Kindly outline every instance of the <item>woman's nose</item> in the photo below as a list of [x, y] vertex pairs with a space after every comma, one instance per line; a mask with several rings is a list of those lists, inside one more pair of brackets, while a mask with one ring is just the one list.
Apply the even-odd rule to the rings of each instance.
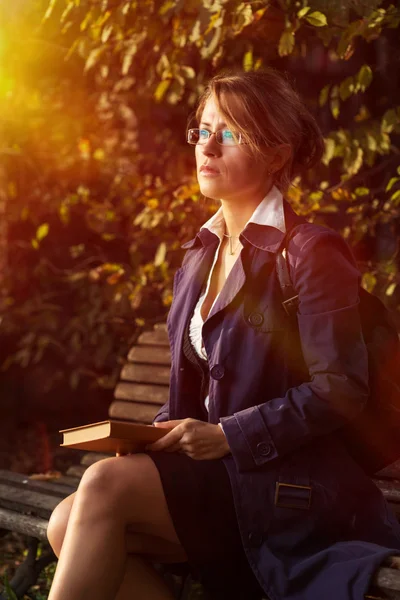
[[217, 142], [215, 133], [214, 133], [210, 135], [210, 136], [206, 142], [206, 143], [202, 145], [202, 150], [204, 155], [208, 156], [209, 155], [217, 155], [221, 153], [221, 145]]

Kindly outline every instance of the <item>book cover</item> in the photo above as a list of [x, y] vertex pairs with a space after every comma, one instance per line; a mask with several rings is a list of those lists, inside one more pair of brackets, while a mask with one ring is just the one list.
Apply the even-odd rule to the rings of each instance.
[[162, 437], [173, 428], [159, 428], [149, 425], [137, 423], [112, 420], [103, 421], [84, 425], [59, 431], [63, 436], [63, 441], [60, 445], [64, 447], [107, 453], [125, 454], [143, 451], [146, 445], [153, 442]]

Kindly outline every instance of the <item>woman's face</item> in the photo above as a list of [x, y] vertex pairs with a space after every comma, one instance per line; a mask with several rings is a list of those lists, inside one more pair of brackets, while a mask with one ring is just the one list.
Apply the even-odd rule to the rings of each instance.
[[[215, 199], [228, 200], [252, 198], [258, 197], [263, 198], [271, 186], [271, 177], [268, 172], [274, 156], [263, 161], [252, 156], [247, 146], [243, 144], [232, 146], [220, 145], [216, 140], [216, 136], [212, 135], [204, 144], [196, 144], [195, 149], [197, 176], [201, 192], [204, 196]], [[228, 126], [226, 126], [213, 97], [209, 97], [205, 105], [199, 126], [213, 133]], [[214, 171], [206, 171], [207, 166]]]

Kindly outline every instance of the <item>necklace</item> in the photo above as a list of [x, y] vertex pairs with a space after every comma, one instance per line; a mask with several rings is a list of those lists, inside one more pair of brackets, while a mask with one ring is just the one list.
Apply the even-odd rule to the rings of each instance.
[[224, 233], [223, 235], [229, 239], [229, 253], [230, 255], [234, 255], [236, 252], [240, 245], [240, 239], [239, 241], [235, 249], [233, 250], [232, 242], [232, 238], [234, 238], [239, 239], [239, 236], [234, 236]]

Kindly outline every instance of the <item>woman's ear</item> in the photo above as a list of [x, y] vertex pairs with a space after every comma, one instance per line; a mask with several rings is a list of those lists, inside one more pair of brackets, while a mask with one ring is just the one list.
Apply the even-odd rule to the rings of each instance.
[[268, 165], [269, 170], [274, 173], [282, 169], [284, 166], [290, 159], [292, 152], [291, 146], [288, 144], [282, 144], [275, 147], [271, 153], [271, 160]]

